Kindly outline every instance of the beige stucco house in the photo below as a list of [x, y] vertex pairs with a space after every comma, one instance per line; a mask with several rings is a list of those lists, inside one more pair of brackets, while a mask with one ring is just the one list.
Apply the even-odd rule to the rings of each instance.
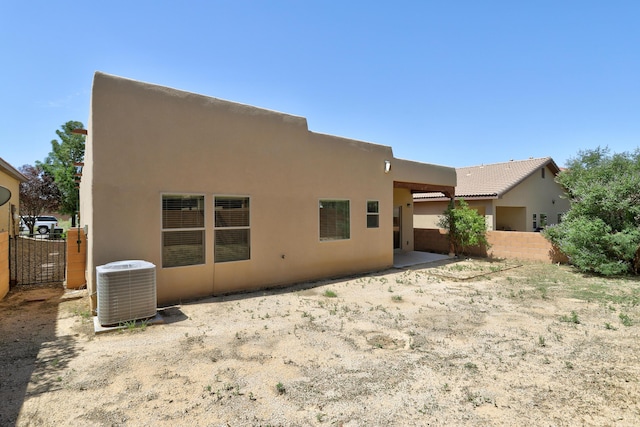
[[[467, 167], [457, 168], [457, 185], [455, 191], [456, 199], [463, 198], [469, 205], [485, 217], [489, 230], [521, 231], [536, 231], [548, 225], [557, 224], [561, 219], [561, 215], [569, 210], [569, 201], [564, 197], [565, 191], [554, 179], [560, 170], [552, 158], [547, 157]], [[414, 193], [414, 228], [438, 228], [437, 223], [450, 200], [441, 193]]]
[[413, 249], [413, 192], [439, 191], [451, 195], [456, 184], [456, 169], [396, 159], [390, 147], [309, 131], [305, 118], [100, 73], [94, 75], [81, 189], [81, 223], [87, 231], [87, 285], [95, 295], [95, 267], [112, 261], [138, 259], [156, 264], [157, 296], [159, 304], [204, 296], [256, 289], [387, 268], [393, 264], [394, 250], [409, 251]]
[[10, 191], [10, 197], [8, 201], [0, 207], [0, 299], [4, 298], [9, 291], [10, 286], [9, 267], [9, 238], [16, 234], [17, 226], [16, 215], [19, 208], [19, 187], [21, 182], [25, 182], [27, 178], [12, 166], [0, 157], [0, 185]]
[[7, 203], [0, 207], [0, 232], [7, 231], [12, 235], [16, 232], [17, 222], [15, 216], [19, 210], [19, 190], [21, 182], [26, 182], [27, 178], [15, 168], [0, 157], [0, 185], [8, 189], [11, 193], [11, 198]]

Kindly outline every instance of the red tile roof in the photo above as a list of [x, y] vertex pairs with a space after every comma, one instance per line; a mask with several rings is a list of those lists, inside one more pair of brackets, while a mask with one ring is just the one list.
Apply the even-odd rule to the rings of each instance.
[[[455, 196], [467, 199], [492, 199], [500, 197], [545, 166], [552, 173], [551, 178], [561, 171], [551, 157], [533, 159], [514, 161], [468, 167], [456, 168], [457, 178], [457, 185], [455, 189]], [[414, 201], [446, 199], [442, 193], [415, 193]]]

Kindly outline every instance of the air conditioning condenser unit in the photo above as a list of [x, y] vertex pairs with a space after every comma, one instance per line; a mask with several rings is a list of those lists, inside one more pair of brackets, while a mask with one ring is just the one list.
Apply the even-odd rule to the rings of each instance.
[[152, 317], [156, 315], [157, 308], [156, 287], [156, 279], [155, 264], [146, 261], [134, 260], [112, 262], [96, 267], [97, 295], [97, 315], [99, 324], [103, 326], [113, 325]]

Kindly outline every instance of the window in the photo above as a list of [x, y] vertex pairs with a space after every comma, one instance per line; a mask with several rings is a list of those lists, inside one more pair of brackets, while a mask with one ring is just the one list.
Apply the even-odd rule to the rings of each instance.
[[246, 260], [250, 259], [250, 208], [249, 197], [221, 196], [216, 196], [214, 200], [214, 230], [215, 234], [214, 249], [215, 262], [220, 263], [234, 261]]
[[541, 213], [539, 214], [540, 224], [540, 228], [545, 228], [547, 225], [547, 214], [543, 213]]
[[203, 264], [205, 263], [205, 248], [204, 243], [205, 239], [204, 220], [204, 195], [162, 195], [162, 264], [163, 268]]
[[544, 179], [545, 179], [545, 168], [543, 168], [545, 167], [541, 168], [541, 178]]
[[533, 230], [535, 231], [539, 231], [547, 226], [547, 214], [543, 213], [537, 214], [533, 213]]
[[367, 201], [367, 228], [379, 228], [379, 201]]
[[350, 239], [350, 213], [348, 200], [320, 200], [319, 205], [320, 240], [322, 241]]

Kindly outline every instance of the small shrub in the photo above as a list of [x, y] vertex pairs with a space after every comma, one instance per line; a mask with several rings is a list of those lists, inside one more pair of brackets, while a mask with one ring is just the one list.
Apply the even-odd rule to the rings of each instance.
[[333, 298], [337, 297], [337, 293], [332, 290], [326, 290], [323, 295], [326, 297], [331, 298]]
[[464, 366], [464, 367], [470, 371], [475, 372], [479, 369], [478, 368], [476, 364], [472, 362], [466, 362]]
[[580, 321], [576, 312], [575, 311], [571, 311], [571, 315], [569, 316], [563, 315], [560, 319], [560, 321], [568, 323], [580, 324]]
[[632, 321], [628, 315], [624, 313], [620, 313], [619, 316], [620, 320], [623, 325], [628, 327], [631, 326], [632, 326]]

